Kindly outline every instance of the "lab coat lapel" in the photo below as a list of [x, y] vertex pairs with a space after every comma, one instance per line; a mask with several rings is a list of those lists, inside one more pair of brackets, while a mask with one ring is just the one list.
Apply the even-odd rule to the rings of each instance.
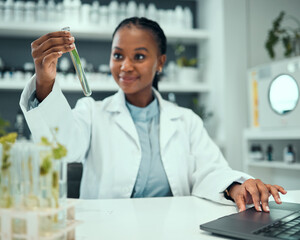
[[130, 138], [134, 141], [139, 149], [140, 149], [140, 145], [137, 131], [129, 111], [127, 107], [126, 108], [125, 98], [124, 94], [122, 90], [119, 90], [113, 97], [113, 98], [111, 102], [107, 107], [107, 111], [111, 112], [113, 121], [125, 132], [127, 133]]
[[164, 150], [171, 139], [175, 134], [177, 130], [176, 124], [177, 126], [177, 121], [174, 119], [173, 119], [169, 117], [167, 112], [162, 111], [161, 113], [160, 120], [160, 126], [161, 124], [160, 131], [161, 150], [161, 151], [165, 151]]
[[122, 112], [118, 112], [120, 113], [115, 116], [115, 121], [117, 125], [133, 139], [139, 149], [140, 149], [139, 139], [138, 136], [137, 131], [135, 127], [134, 123], [129, 112], [128, 113], [124, 111]]
[[162, 99], [161, 95], [155, 90], [154, 91], [159, 102], [160, 108], [160, 141], [161, 151], [163, 152], [169, 142], [178, 130], [177, 124], [179, 119], [181, 115], [177, 108], [178, 107], [173, 105], [175, 104], [166, 101]]

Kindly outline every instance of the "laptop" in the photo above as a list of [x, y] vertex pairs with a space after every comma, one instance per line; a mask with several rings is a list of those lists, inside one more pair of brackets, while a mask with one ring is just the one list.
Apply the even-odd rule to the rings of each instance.
[[270, 202], [269, 205], [270, 209], [270, 213], [262, 212], [257, 212], [254, 207], [250, 208], [245, 211], [226, 216], [204, 224], [200, 225], [200, 229], [215, 234], [233, 238], [235, 239], [258, 240], [268, 240], [272, 239], [285, 240], [300, 240], [300, 204], [285, 202], [279, 205], [274, 202]]

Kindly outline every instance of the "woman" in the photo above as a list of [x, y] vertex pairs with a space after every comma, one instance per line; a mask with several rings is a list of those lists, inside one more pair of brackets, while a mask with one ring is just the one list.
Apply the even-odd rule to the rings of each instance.
[[219, 202], [227, 203], [232, 199], [241, 211], [245, 210], [245, 204], [253, 203], [258, 211], [262, 211], [260, 202], [264, 211], [269, 211], [268, 204], [269, 194], [273, 195], [276, 202], [280, 203], [279, 191], [285, 195], [286, 191], [281, 186], [265, 184], [245, 174], [231, 169], [216, 146], [209, 137], [200, 118], [190, 110], [176, 106], [162, 99], [160, 95], [152, 86], [157, 84], [157, 78], [166, 61], [166, 38], [158, 24], [145, 18], [131, 18], [123, 20], [113, 34], [110, 62], [111, 72], [120, 89], [116, 94], [101, 101], [95, 101], [91, 98], [83, 98], [78, 101], [75, 108], [71, 110], [56, 80], [56, 67], [58, 58], [63, 54], [74, 49], [74, 39], [69, 32], [60, 31], [47, 34], [32, 43], [32, 54], [35, 64], [36, 74], [25, 88], [22, 94], [20, 103], [33, 136], [37, 142], [41, 136], [50, 136], [50, 128], [59, 127], [59, 141], [67, 146], [70, 161], [85, 161], [81, 187], [81, 198], [119, 198], [193, 195]]

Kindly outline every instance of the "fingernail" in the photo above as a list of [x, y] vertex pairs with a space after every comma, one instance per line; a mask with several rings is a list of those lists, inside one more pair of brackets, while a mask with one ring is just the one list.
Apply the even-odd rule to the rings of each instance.
[[75, 46], [76, 45], [72, 44], [68, 46], [71, 48], [74, 48]]
[[74, 39], [74, 37], [70, 37], [69, 39], [68, 37], [69, 41], [73, 41]]
[[282, 203], [282, 202], [280, 198], [278, 198], [278, 202]]
[[62, 55], [62, 51], [59, 51], [58, 54], [61, 55]]
[[262, 211], [262, 209], [259, 205], [258, 210], [261, 211]]
[[271, 211], [270, 210], [269, 206], [267, 206], [265, 207], [267, 211]]

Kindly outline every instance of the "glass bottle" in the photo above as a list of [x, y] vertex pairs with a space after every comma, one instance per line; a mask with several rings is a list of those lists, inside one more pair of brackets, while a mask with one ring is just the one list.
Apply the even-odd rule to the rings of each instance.
[[293, 145], [290, 144], [284, 148], [283, 156], [284, 162], [288, 163], [292, 163], [296, 162], [296, 157], [295, 150], [293, 146]]
[[266, 159], [269, 161], [273, 161], [273, 149], [272, 145], [268, 145], [266, 153]]

